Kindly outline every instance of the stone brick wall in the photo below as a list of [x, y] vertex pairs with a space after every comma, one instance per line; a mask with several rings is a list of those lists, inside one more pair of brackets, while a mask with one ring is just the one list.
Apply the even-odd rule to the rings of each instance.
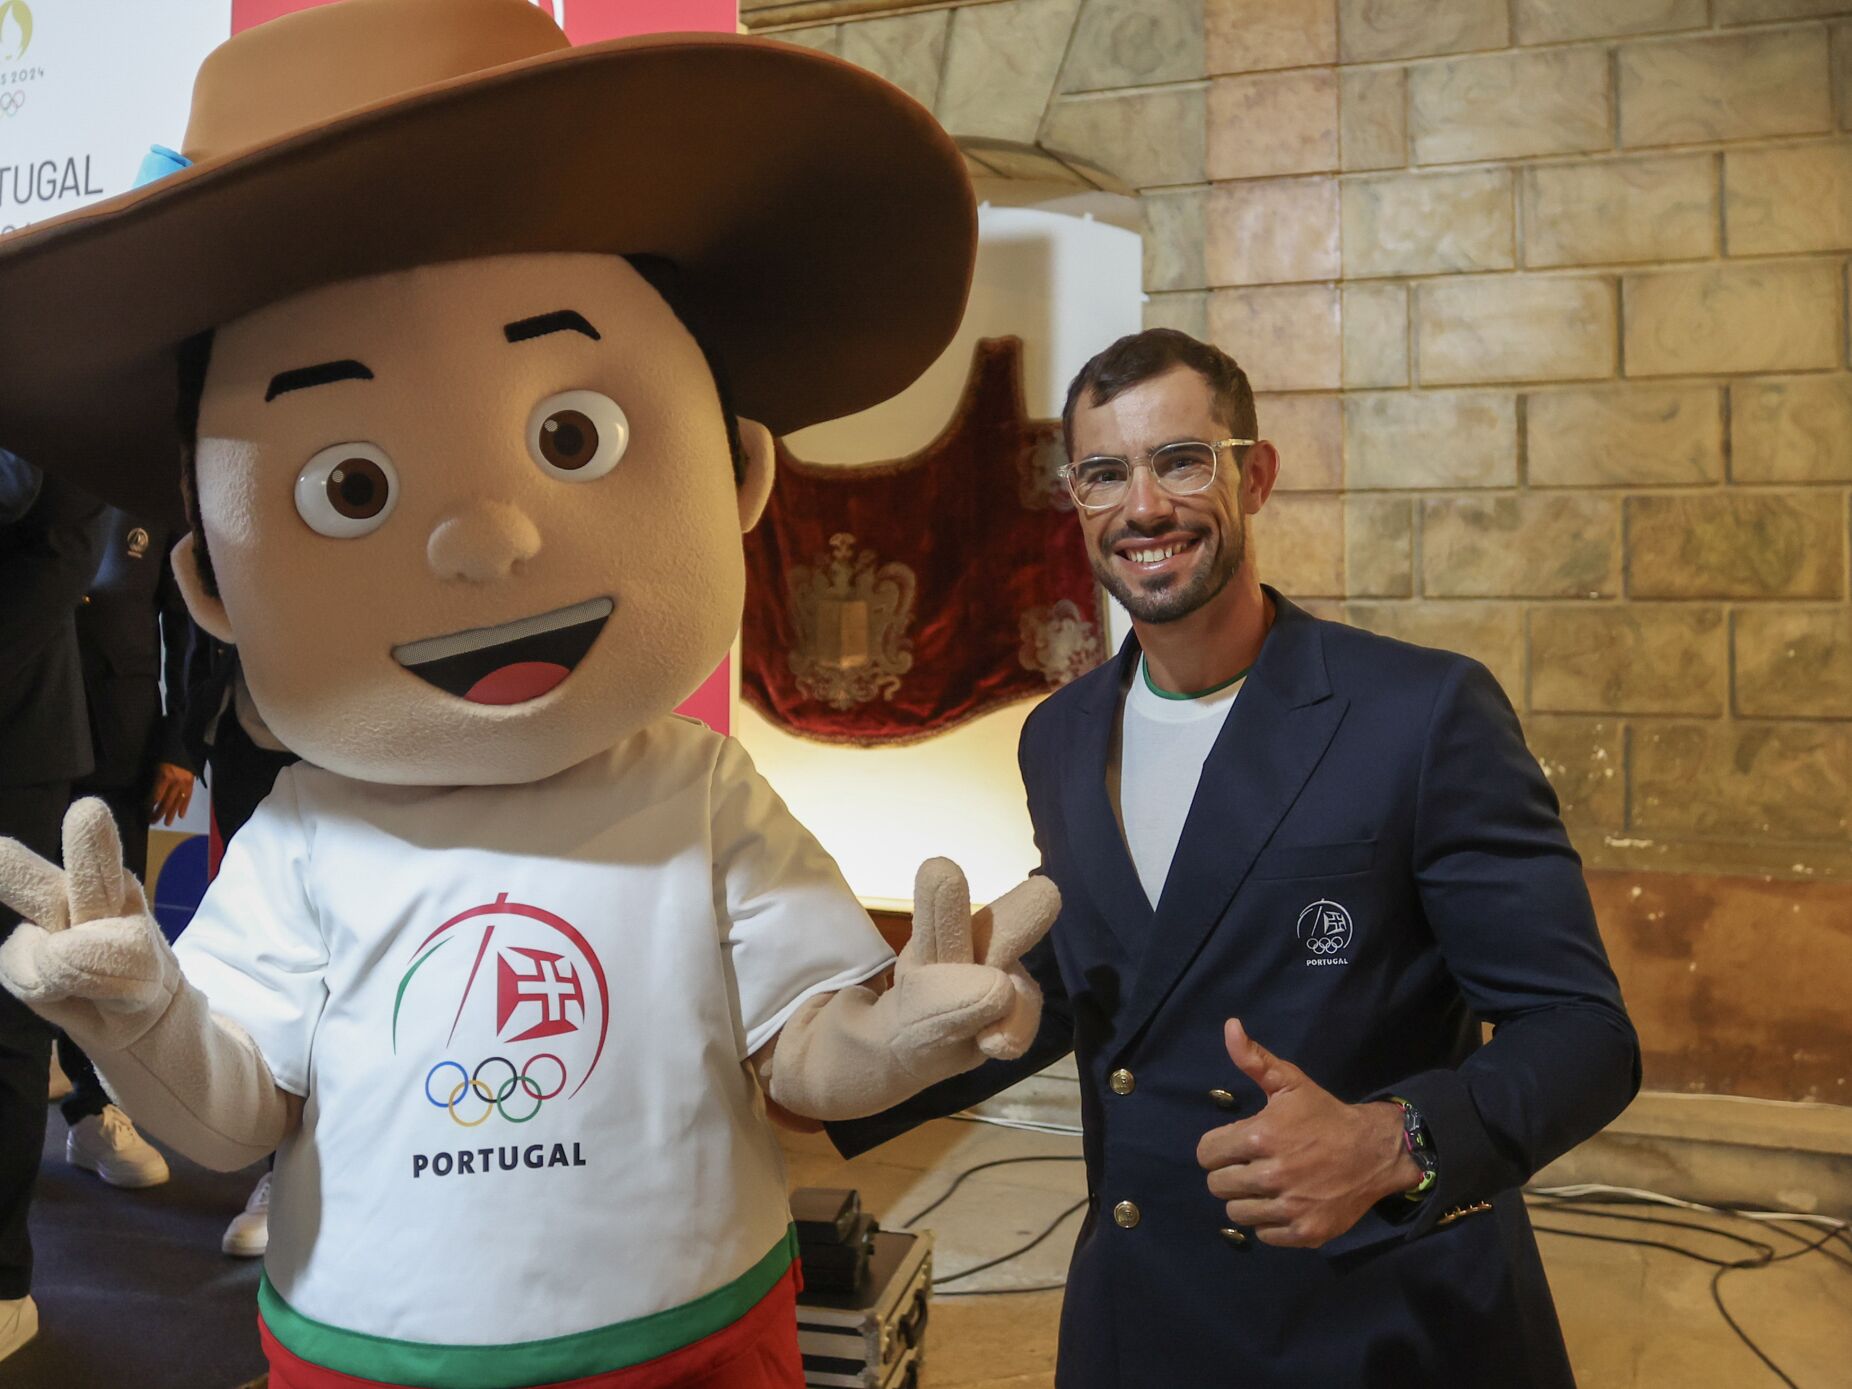
[[1257, 531], [1264, 574], [1324, 614], [1481, 658], [1505, 685], [1561, 798], [1647, 1048], [1649, 1085], [1852, 1102], [1852, 1031], [1842, 994], [1852, 971], [1852, 372], [1848, 371], [1848, 256], [1852, 254], [1852, 0], [981, 0], [865, 17], [876, 0], [753, 0], [749, 23], [850, 14], [852, 19], [780, 32], [881, 71], [919, 95], [954, 133], [1020, 142], [1096, 164], [1138, 190], [1145, 217], [1147, 318], [1215, 339], [1247, 366], [1286, 471]]
[[1847, 372], [1847, 255], [1852, 243], [1852, 5], [1806, 0], [1206, 0], [1207, 115], [1204, 328], [1245, 362], [1261, 390], [1263, 430], [1281, 442], [1288, 470], [1260, 529], [1264, 570], [1285, 588], [1365, 626], [1478, 655], [1505, 683], [1591, 865], [1852, 877], [1852, 608], [1848, 608], [1848, 485], [1852, 483], [1852, 375]]
[[1206, 0], [1207, 188], [1202, 326], [1249, 367], [1287, 471], [1257, 530], [1263, 573], [1332, 616], [1482, 658], [1504, 684], [1561, 799], [1646, 1051], [1649, 1086], [1852, 1103], [1852, 1027], [1842, 998], [1852, 965], [1852, 654], [1847, 555], [1852, 464], [1847, 265], [1852, 239], [1852, 2], [1794, 0]]
[[[1138, 192], [1147, 227], [1145, 281], [1152, 298], [1148, 321], [1203, 329], [1206, 96], [1204, 0], [971, 0], [925, 8], [895, 2], [879, 12], [874, 0], [749, 0], [741, 12], [753, 31], [823, 49], [888, 77], [929, 107], [951, 133], [963, 139], [976, 176], [1046, 177], [1033, 153], [985, 152], [978, 142], [1000, 141], [1045, 152], [1086, 176], [1097, 167]], [[841, 15], [839, 23], [809, 22]]]

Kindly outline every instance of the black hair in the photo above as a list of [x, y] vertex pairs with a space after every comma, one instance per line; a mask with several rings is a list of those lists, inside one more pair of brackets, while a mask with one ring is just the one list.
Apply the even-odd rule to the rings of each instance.
[[177, 349], [177, 384], [176, 421], [182, 469], [182, 493], [188, 524], [193, 537], [192, 557], [202, 586], [207, 594], [218, 598], [219, 590], [204, 532], [198, 494], [197, 445], [197, 427], [202, 394], [215, 337], [214, 330], [207, 330], [183, 341]]
[[[204, 533], [198, 496], [197, 445], [198, 417], [215, 335], [211, 329], [182, 341], [177, 350], [177, 388], [176, 419], [182, 468], [182, 492], [188, 523], [194, 537], [193, 557], [202, 586], [210, 596], [219, 597], [218, 585]], [[635, 255], [624, 258], [665, 301], [694, 338], [714, 382], [723, 418], [736, 487], [745, 479], [745, 458], [738, 418], [722, 363], [709, 346], [710, 337], [700, 325], [699, 316], [678, 291], [679, 270], [672, 260], [654, 255]]]
[[624, 257], [634, 270], [661, 296], [692, 336], [703, 357], [715, 385], [726, 433], [736, 487], [745, 480], [745, 457], [728, 378], [720, 359], [709, 347], [713, 335], [708, 332], [702, 316], [693, 306], [679, 284], [680, 268], [668, 258], [651, 254], [637, 254]]
[[1084, 390], [1091, 406], [1105, 405], [1124, 391], [1181, 365], [1196, 371], [1212, 389], [1217, 416], [1238, 438], [1258, 438], [1254, 397], [1247, 376], [1234, 359], [1219, 348], [1172, 328], [1153, 328], [1118, 339], [1087, 362], [1070, 384], [1062, 414], [1063, 436], [1071, 440], [1074, 413]]

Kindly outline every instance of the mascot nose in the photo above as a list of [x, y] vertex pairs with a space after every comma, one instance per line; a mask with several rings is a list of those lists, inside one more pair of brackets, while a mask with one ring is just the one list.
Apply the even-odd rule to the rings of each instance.
[[427, 545], [428, 562], [440, 578], [487, 582], [507, 577], [539, 552], [542, 542], [536, 526], [520, 509], [506, 503], [488, 502], [475, 505], [460, 513], [446, 518], [433, 529]]

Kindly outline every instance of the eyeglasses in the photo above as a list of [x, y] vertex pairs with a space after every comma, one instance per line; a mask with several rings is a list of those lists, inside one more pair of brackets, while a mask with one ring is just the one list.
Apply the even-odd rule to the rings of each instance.
[[1132, 476], [1138, 466], [1148, 466], [1158, 486], [1173, 497], [1200, 493], [1212, 485], [1216, 475], [1219, 452], [1224, 447], [1253, 445], [1254, 439], [1230, 438], [1212, 442], [1188, 440], [1166, 444], [1136, 459], [1104, 455], [1097, 455], [1063, 464], [1058, 470], [1079, 507], [1090, 511], [1107, 510], [1121, 504], [1129, 492]]

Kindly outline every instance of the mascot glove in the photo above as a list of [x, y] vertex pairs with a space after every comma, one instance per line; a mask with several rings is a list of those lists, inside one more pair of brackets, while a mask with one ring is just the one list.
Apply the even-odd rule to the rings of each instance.
[[181, 983], [178, 962], [148, 910], [141, 886], [122, 866], [120, 843], [109, 811], [101, 800], [85, 799], [70, 807], [63, 822], [63, 871], [15, 841], [0, 838], [0, 900], [24, 918], [0, 948], [0, 984], [47, 1020], [67, 1032], [87, 1053], [117, 1051], [133, 1045], [165, 1012]]
[[912, 935], [897, 962], [893, 988], [880, 995], [860, 986], [808, 1000], [780, 1031], [766, 1078], [770, 1098], [796, 1114], [829, 1121], [877, 1113], [940, 1081], [974, 1068], [987, 1058], [1012, 1059], [1025, 1053], [1040, 1024], [1041, 992], [1020, 963], [1021, 956], [1043, 936], [1060, 910], [1059, 892], [1046, 877], [1030, 878], [973, 916], [965, 875], [947, 859], [932, 859], [923, 864], [917, 875]]
[[203, 1165], [233, 1171], [271, 1152], [294, 1120], [293, 1102], [280, 1092], [253, 1041], [235, 1024], [210, 1014], [204, 995], [184, 980], [177, 959], [147, 908], [142, 887], [122, 866], [120, 842], [108, 808], [98, 799], [84, 799], [70, 807], [63, 822], [63, 871], [13, 840], [0, 838], [0, 900], [24, 918], [0, 947], [0, 984], [46, 1020], [66, 1031], [96, 1064], [110, 1092], [136, 1121]]

